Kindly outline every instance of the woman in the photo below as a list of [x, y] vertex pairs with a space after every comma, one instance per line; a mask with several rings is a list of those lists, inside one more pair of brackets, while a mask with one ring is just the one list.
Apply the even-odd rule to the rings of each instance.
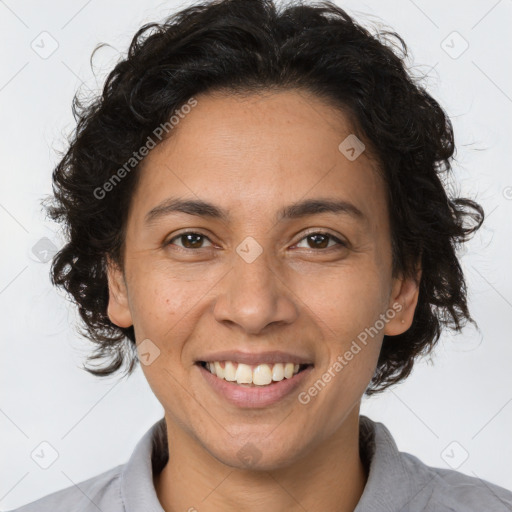
[[372, 35], [332, 3], [278, 7], [264, 0], [225, 0], [192, 5], [159, 24], [144, 25], [134, 37], [127, 57], [109, 74], [102, 96], [86, 107], [75, 101], [79, 129], [54, 174], [55, 199], [48, 212], [69, 228], [69, 241], [52, 262], [53, 283], [66, 289], [76, 301], [89, 337], [97, 347], [88, 371], [99, 376], [111, 375], [126, 363], [131, 374], [137, 360], [166, 414], [140, 441], [128, 463], [22, 507], [18, 511], [261, 511], [367, 511], [502, 510], [512, 506], [511, 491], [452, 470], [429, 467], [412, 455], [399, 451], [387, 427], [359, 414], [362, 396], [376, 394], [409, 376], [416, 358], [434, 348], [443, 328], [460, 329], [471, 317], [467, 307], [464, 277], [454, 250], [483, 223], [483, 209], [470, 199], [448, 197], [440, 177], [449, 171], [454, 148], [452, 125], [442, 108], [408, 73], [404, 64], [406, 45], [397, 34]]

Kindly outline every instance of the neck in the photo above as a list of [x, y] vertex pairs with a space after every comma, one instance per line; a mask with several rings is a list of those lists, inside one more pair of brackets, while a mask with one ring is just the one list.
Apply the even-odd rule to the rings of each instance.
[[263, 510], [267, 512], [317, 510], [336, 510], [340, 512], [353, 512], [363, 492], [367, 479], [367, 474], [359, 453], [359, 411], [357, 406], [333, 435], [311, 450], [308, 455], [288, 466], [268, 471], [243, 470], [225, 465], [213, 457], [181, 429], [175, 426], [166, 418], [170, 457], [162, 471], [154, 476], [155, 489], [161, 504], [166, 512], [172, 512], [185, 510], [207, 512], [222, 510], [226, 512], [254, 512]]

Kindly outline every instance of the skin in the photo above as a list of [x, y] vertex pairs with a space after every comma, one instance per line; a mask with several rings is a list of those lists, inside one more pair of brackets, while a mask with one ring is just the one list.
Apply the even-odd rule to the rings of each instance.
[[[149, 338], [161, 352], [151, 364], [141, 366], [150, 386], [165, 410], [171, 459], [160, 474], [154, 476], [155, 489], [165, 510], [232, 511], [354, 511], [368, 479], [358, 451], [360, 400], [373, 375], [384, 335], [397, 335], [410, 328], [418, 296], [418, 280], [392, 276], [390, 230], [384, 185], [367, 153], [350, 162], [337, 147], [352, 131], [346, 117], [323, 101], [303, 91], [284, 91], [236, 98], [218, 93], [197, 96], [198, 104], [144, 160], [140, 180], [129, 211], [124, 259], [124, 273], [109, 260], [109, 319], [120, 327], [134, 326], [137, 343]], [[272, 406], [250, 410], [233, 406], [214, 392], [194, 363], [201, 353], [232, 349], [256, 352], [278, 349], [309, 356], [315, 367], [298, 391], [308, 390], [360, 334], [395, 304], [402, 309], [308, 404], [299, 403], [296, 392]], [[158, 219], [149, 227], [144, 225], [145, 214], [169, 196], [209, 201], [230, 211], [230, 222], [178, 213]], [[365, 214], [364, 223], [346, 214], [321, 213], [298, 219], [275, 221], [275, 213], [283, 207], [306, 198], [347, 199]], [[264, 252], [250, 264], [238, 255], [236, 247], [248, 236], [255, 238]], [[261, 456], [249, 469], [237, 454], [250, 441]], [[345, 248], [329, 236], [317, 242], [308, 235], [325, 231], [348, 244]], [[195, 241], [176, 235], [188, 232], [205, 235]]]

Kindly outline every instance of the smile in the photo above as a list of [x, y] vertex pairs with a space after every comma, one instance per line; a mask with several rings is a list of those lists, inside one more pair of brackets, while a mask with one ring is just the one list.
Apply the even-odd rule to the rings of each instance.
[[246, 364], [233, 361], [215, 361], [213, 362], [201, 362], [201, 365], [218, 378], [230, 382], [235, 382], [239, 385], [244, 385], [252, 387], [257, 386], [266, 386], [284, 379], [290, 379], [309, 365], [305, 364], [283, 363], [268, 364], [264, 363], [253, 365]]
[[253, 365], [231, 361], [201, 361], [196, 363], [195, 367], [198, 368], [206, 384], [215, 394], [238, 408], [264, 408], [281, 401], [286, 397], [290, 397], [304, 381], [314, 368], [313, 364], [281, 363], [265, 363]]

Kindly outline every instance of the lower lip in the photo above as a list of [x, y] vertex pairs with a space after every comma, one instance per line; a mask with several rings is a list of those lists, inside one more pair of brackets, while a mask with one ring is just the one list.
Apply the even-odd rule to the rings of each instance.
[[282, 399], [291, 394], [307, 377], [314, 367], [312, 365], [288, 379], [284, 378], [283, 380], [264, 386], [254, 386], [252, 387], [244, 386], [218, 378], [199, 363], [197, 365], [208, 384], [220, 395], [233, 405], [244, 408], [261, 408], [269, 406], [278, 402]]

